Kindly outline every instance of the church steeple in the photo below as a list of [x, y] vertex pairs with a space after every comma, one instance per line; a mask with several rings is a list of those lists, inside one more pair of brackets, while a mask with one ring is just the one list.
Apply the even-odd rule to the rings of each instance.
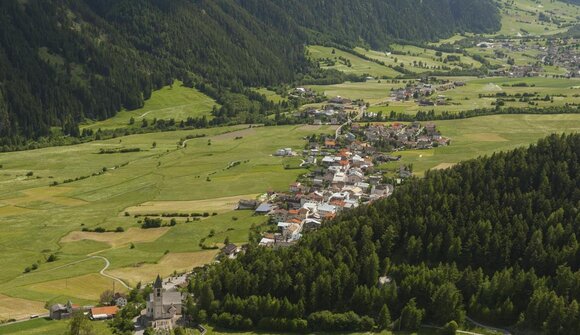
[[158, 275], [156, 279], [154, 284], [154, 288], [159, 288], [159, 289], [163, 287], [162, 282], [162, 280], [160, 276]]

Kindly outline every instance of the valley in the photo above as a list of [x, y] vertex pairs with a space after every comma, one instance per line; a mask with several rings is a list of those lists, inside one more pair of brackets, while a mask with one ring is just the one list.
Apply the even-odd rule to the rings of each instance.
[[[85, 307], [101, 304], [103, 292], [112, 290], [126, 296], [135, 288], [147, 287], [159, 274], [163, 279], [195, 269], [204, 279], [182, 289], [198, 297], [206, 295], [205, 279], [221, 276], [210, 269], [238, 274], [242, 286], [252, 265], [242, 264], [238, 273], [229, 268], [235, 261], [224, 260], [225, 246], [251, 244], [278, 231], [274, 217], [236, 208], [245, 201], [266, 204], [274, 193], [284, 194], [297, 181], [320, 172], [323, 158], [339, 153], [341, 146], [320, 148], [324, 151], [309, 155], [311, 138], [334, 139], [341, 145], [352, 142], [353, 127], [409, 125], [416, 120], [437, 125], [437, 134], [449, 140], [450, 145], [379, 153], [401, 157], [398, 161], [376, 162], [373, 172], [402, 189], [437, 171], [445, 172], [468, 161], [526, 147], [550, 135], [580, 133], [580, 66], [578, 62], [579, 41], [572, 28], [578, 25], [580, 6], [547, 0], [497, 0], [502, 28], [459, 33], [457, 28], [442, 29], [445, 39], [417, 42], [408, 39], [419, 32], [410, 30], [397, 39], [377, 35], [372, 44], [344, 34], [344, 45], [333, 31], [311, 37], [298, 57], [295, 49], [281, 57], [286, 46], [249, 36], [264, 23], [238, 22], [244, 42], [254, 45], [271, 43], [272, 48], [252, 55], [235, 46], [236, 54], [251, 67], [251, 75], [218, 63], [196, 64], [181, 61], [158, 50], [143, 58], [143, 64], [160, 64], [157, 72], [174, 76], [156, 80], [147, 100], [141, 92], [134, 107], [111, 95], [113, 84], [98, 93], [104, 100], [72, 104], [71, 109], [88, 110], [86, 106], [99, 106], [99, 113], [73, 117], [52, 115], [53, 121], [35, 120], [48, 129], [39, 137], [26, 139], [16, 125], [12, 137], [4, 136], [0, 165], [0, 322], [20, 320], [47, 313], [47, 306], [70, 301]], [[198, 316], [201, 309], [223, 312], [227, 309], [224, 295], [218, 297], [219, 285], [213, 301], [199, 302], [189, 316], [208, 324], [207, 334], [228, 334], [233, 327], [241, 334], [257, 334], [277, 327], [253, 329], [217, 315]], [[0, 334], [63, 334], [69, 322], [40, 319], [0, 326]], [[45, 50], [40, 54], [60, 73], [71, 72], [84, 90], [95, 83], [84, 66], [71, 65]], [[417, 254], [394, 254], [380, 269], [394, 268], [397, 276], [412, 276], [405, 272], [442, 271], [431, 263], [421, 264], [429, 270], [404, 268], [404, 262], [416, 267]], [[248, 253], [272, 261], [275, 285], [283, 286], [286, 274], [280, 268], [280, 256], [297, 257], [292, 248], [265, 254], [250, 248]], [[383, 234], [375, 240], [379, 254], [381, 242], [399, 244], [406, 250], [432, 250], [440, 240], [427, 245], [388, 241]], [[372, 328], [376, 334], [441, 334], [420, 322], [418, 331], [402, 332]], [[394, 327], [410, 304], [389, 301]], [[459, 329], [484, 335], [497, 333], [465, 320]], [[227, 15], [216, 8], [224, 4], [204, 4], [204, 9], [192, 17]], [[480, 317], [488, 316], [484, 307], [465, 301], [463, 307]], [[333, 226], [319, 234], [304, 233], [305, 246], [328, 235]], [[96, 322], [95, 334], [110, 335], [114, 329], [103, 322]], [[296, 46], [305, 23], [282, 42]], [[122, 90], [132, 91], [146, 80], [139, 76], [140, 84], [124, 82]], [[202, 58], [210, 60], [221, 47], [210, 46]], [[511, 314], [496, 325], [515, 327]], [[293, 65], [307, 71], [290, 80]], [[261, 19], [261, 13], [248, 2], [245, 9]], [[146, 47], [138, 44], [126, 48], [146, 54]], [[3, 95], [0, 84], [0, 122], [4, 114]], [[408, 297], [412, 286], [407, 281], [401, 295]], [[336, 220], [342, 222], [351, 215], [347, 210]], [[328, 306], [309, 310], [313, 314], [332, 308]], [[114, 43], [130, 43], [121, 38], [122, 28]], [[298, 323], [287, 330], [304, 332]], [[152, 12], [166, 20], [165, 14], [156, 8]], [[346, 334], [365, 334], [345, 327]], [[485, 111], [484, 116], [466, 114], [476, 111]], [[277, 155], [288, 148], [293, 155]], [[361, 35], [374, 31], [373, 23]], [[283, 80], [262, 80], [269, 75]], [[200, 270], [209, 264], [219, 264], [207, 270]], [[322, 325], [315, 333], [327, 333]], [[282, 35], [277, 27], [273, 38]], [[190, 55], [198, 44], [184, 53]], [[225, 284], [232, 276], [220, 278]], [[445, 235], [445, 244], [454, 235]], [[371, 313], [378, 320], [378, 310]], [[410, 175], [401, 177], [403, 169]]]

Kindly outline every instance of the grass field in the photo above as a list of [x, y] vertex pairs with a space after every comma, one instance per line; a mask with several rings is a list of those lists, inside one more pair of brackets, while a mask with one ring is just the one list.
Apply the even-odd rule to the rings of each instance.
[[562, 28], [553, 22], [543, 22], [539, 20], [539, 13], [546, 13], [553, 19], [558, 21], [563, 24], [570, 23], [577, 23], [577, 18], [580, 13], [580, 6], [576, 6], [565, 4], [561, 2], [548, 0], [520, 0], [512, 1], [502, 0], [500, 3], [502, 7], [501, 11], [502, 15], [502, 27], [498, 34], [510, 36], [520, 36], [528, 34], [537, 36], [552, 35], [566, 31], [566, 28]]
[[[0, 335], [16, 334], [21, 335], [64, 335], [68, 328], [68, 321], [54, 321], [46, 319], [36, 319], [30, 321], [14, 324], [4, 326], [0, 326]], [[92, 322], [95, 329], [95, 335], [112, 335], [110, 329], [105, 322]]]
[[[420, 110], [426, 111], [433, 110], [437, 113], [445, 111], [456, 112], [481, 108], [493, 108], [492, 102], [496, 101], [497, 97], [486, 97], [500, 92], [509, 95], [529, 93], [537, 94], [538, 98], [543, 98], [547, 95], [553, 97], [553, 101], [534, 101], [539, 107], [562, 106], [568, 103], [578, 103], [580, 95], [580, 79], [557, 79], [537, 77], [533, 78], [516, 78], [496, 77], [486, 78], [464, 77], [445, 77], [451, 81], [464, 81], [468, 85], [450, 90], [435, 93], [434, 96], [442, 95], [448, 100], [447, 105], [429, 106], [421, 106], [413, 100], [398, 102], [391, 99], [391, 89], [404, 88], [406, 83], [392, 84], [389, 80], [375, 81], [370, 81], [359, 83], [347, 83], [332, 85], [313, 85], [309, 87], [328, 96], [334, 96], [338, 95], [354, 99], [363, 99], [371, 104], [370, 112], [382, 112], [387, 115], [392, 111], [413, 114]], [[510, 101], [505, 101], [505, 107], [520, 107], [524, 108], [529, 106], [528, 102]], [[521, 83], [525, 83], [528, 87], [516, 87]], [[480, 98], [480, 94], [487, 95]]]
[[441, 60], [451, 55], [457, 56], [457, 54], [444, 53], [440, 56], [436, 56], [436, 51], [432, 49], [415, 47], [408, 45], [392, 44], [390, 49], [405, 53], [404, 55], [394, 54], [357, 48], [356, 51], [369, 57], [383, 62], [387, 65], [391, 65], [395, 66], [403, 64], [405, 68], [416, 73], [431, 71], [446, 67], [453, 69], [461, 69], [460, 63], [467, 64], [475, 68], [481, 67], [481, 64], [469, 56], [459, 55], [461, 58], [460, 62], [455, 62], [445, 63]]
[[[285, 190], [304, 170], [283, 168], [289, 160], [271, 156], [277, 149], [285, 147], [300, 149], [304, 146], [303, 137], [315, 133], [333, 133], [333, 127], [292, 126], [273, 128], [236, 127], [137, 135], [67, 147], [57, 147], [31, 151], [0, 154], [1, 172], [0, 209], [0, 293], [7, 297], [30, 300], [32, 305], [22, 308], [24, 314], [33, 313], [47, 301], [65, 301], [69, 299], [82, 304], [93, 303], [101, 292], [112, 285], [111, 281], [97, 275], [104, 266], [104, 260], [86, 258], [90, 255], [105, 256], [111, 263], [108, 272], [115, 273], [129, 282], [152, 280], [158, 272], [164, 274], [202, 264], [212, 259], [215, 254], [203, 251], [199, 245], [201, 238], [206, 238], [205, 245], [210, 246], [223, 243], [226, 237], [237, 243], [246, 242], [251, 225], [260, 225], [266, 220], [247, 211], [233, 212], [234, 204], [241, 198], [253, 198], [269, 190]], [[188, 223], [180, 218], [176, 227], [145, 230], [138, 228], [140, 219], [123, 214], [134, 209], [159, 212], [215, 212], [219, 215]], [[98, 154], [100, 148], [139, 147], [141, 152], [105, 155]], [[123, 233], [99, 233], [81, 232], [82, 228], [125, 228]], [[181, 138], [200, 134], [208, 136], [189, 140], [184, 148], [177, 145]], [[49, 188], [50, 183], [83, 177], [88, 178]], [[24, 275], [23, 270], [34, 263], [40, 264], [39, 269]], [[57, 254], [58, 260], [49, 264], [45, 261], [50, 254]], [[9, 299], [0, 299], [0, 308], [11, 306]], [[92, 175], [106, 167], [106, 173]]]
[[440, 168], [448, 168], [459, 162], [500, 151], [505, 151], [530, 144], [552, 133], [561, 133], [580, 132], [580, 115], [503, 115], [501, 116], [490, 116], [459, 120], [439, 121], [435, 122], [437, 126], [444, 136], [451, 139], [451, 146], [437, 148], [430, 150], [418, 150], [399, 152], [403, 157], [402, 162], [384, 164], [381, 168], [394, 172], [402, 164], [413, 164], [414, 174], [421, 175], [428, 169]]
[[266, 88], [259, 88], [255, 90], [257, 92], [264, 95], [271, 101], [275, 103], [279, 103], [285, 101], [287, 101], [288, 100], [277, 93]]
[[[375, 77], [381, 77], [385, 76], [391, 78], [397, 77], [402, 74], [390, 68], [359, 57], [350, 53], [345, 52], [341, 50], [320, 46], [307, 46], [307, 54], [312, 60], [316, 60], [320, 62], [322, 68], [331, 69], [335, 69], [347, 73], [358, 75], [369, 75]], [[324, 63], [324, 59], [330, 59], [334, 61], [336, 65], [329, 66]], [[347, 66], [344, 62], [339, 59], [340, 57], [351, 62], [351, 66]], [[334, 54], [332, 53], [334, 49]]]
[[158, 91], [153, 92], [151, 98], [145, 102], [145, 106], [141, 109], [130, 111], [122, 111], [112, 118], [106, 120], [86, 124], [82, 128], [97, 130], [98, 129], [111, 129], [128, 127], [131, 118], [134, 119], [136, 127], [140, 127], [143, 119], [151, 121], [155, 118], [160, 119], [174, 119], [177, 121], [185, 120], [189, 117], [197, 117], [206, 116], [210, 119], [213, 106], [219, 106], [216, 101], [195, 89], [186, 87], [181, 82], [177, 81], [170, 87], [165, 87]]

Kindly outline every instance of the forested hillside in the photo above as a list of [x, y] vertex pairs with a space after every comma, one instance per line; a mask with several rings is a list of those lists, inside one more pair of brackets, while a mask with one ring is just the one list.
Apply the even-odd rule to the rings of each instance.
[[[0, 2], [0, 144], [11, 145], [26, 139], [49, 135], [51, 126], [61, 127], [65, 134], [78, 136], [78, 123], [85, 118], [104, 119], [113, 115], [122, 108], [132, 109], [140, 107], [154, 90], [166, 85], [173, 79], [183, 80], [187, 85], [196, 86], [226, 106], [240, 97], [230, 93], [245, 95], [250, 100], [256, 99], [243, 87], [292, 82], [298, 74], [312, 73], [313, 66], [304, 57], [304, 44], [311, 41], [347, 44], [369, 44], [375, 47], [384, 47], [389, 38], [430, 39], [465, 30], [479, 32], [497, 29], [500, 25], [497, 11], [490, 0], [438, 0], [426, 1], [382, 0], [336, 1], [180, 0], [169, 1], [159, 0], [7, 0]], [[256, 109], [254, 102], [238, 108], [226, 107], [225, 114], [234, 115], [241, 109]]]
[[425, 179], [413, 179], [396, 190], [392, 197], [365, 207], [347, 212], [317, 232], [306, 235], [298, 246], [288, 249], [272, 250], [253, 246], [237, 260], [227, 260], [200, 273], [190, 288], [198, 299], [198, 308], [189, 303], [189, 312], [195, 320], [207, 319], [218, 325], [241, 329], [255, 327], [270, 330], [368, 330], [374, 325], [380, 328], [415, 329], [422, 324], [444, 325], [452, 321], [463, 322], [467, 315], [479, 321], [499, 326], [514, 326], [541, 331], [547, 334], [580, 334], [580, 248], [577, 237], [580, 221], [580, 135], [554, 135], [529, 148], [466, 162], [448, 170], [427, 172]]

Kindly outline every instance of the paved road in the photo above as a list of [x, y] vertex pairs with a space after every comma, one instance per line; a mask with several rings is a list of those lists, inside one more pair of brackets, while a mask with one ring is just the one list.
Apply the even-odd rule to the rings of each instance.
[[341, 133], [342, 128], [346, 126], [356, 120], [362, 117], [366, 109], [366, 106], [362, 106], [359, 108], [359, 112], [357, 116], [356, 116], [352, 119], [349, 118], [346, 122], [338, 127], [335, 134], [335, 140], [339, 140], [338, 139]]

